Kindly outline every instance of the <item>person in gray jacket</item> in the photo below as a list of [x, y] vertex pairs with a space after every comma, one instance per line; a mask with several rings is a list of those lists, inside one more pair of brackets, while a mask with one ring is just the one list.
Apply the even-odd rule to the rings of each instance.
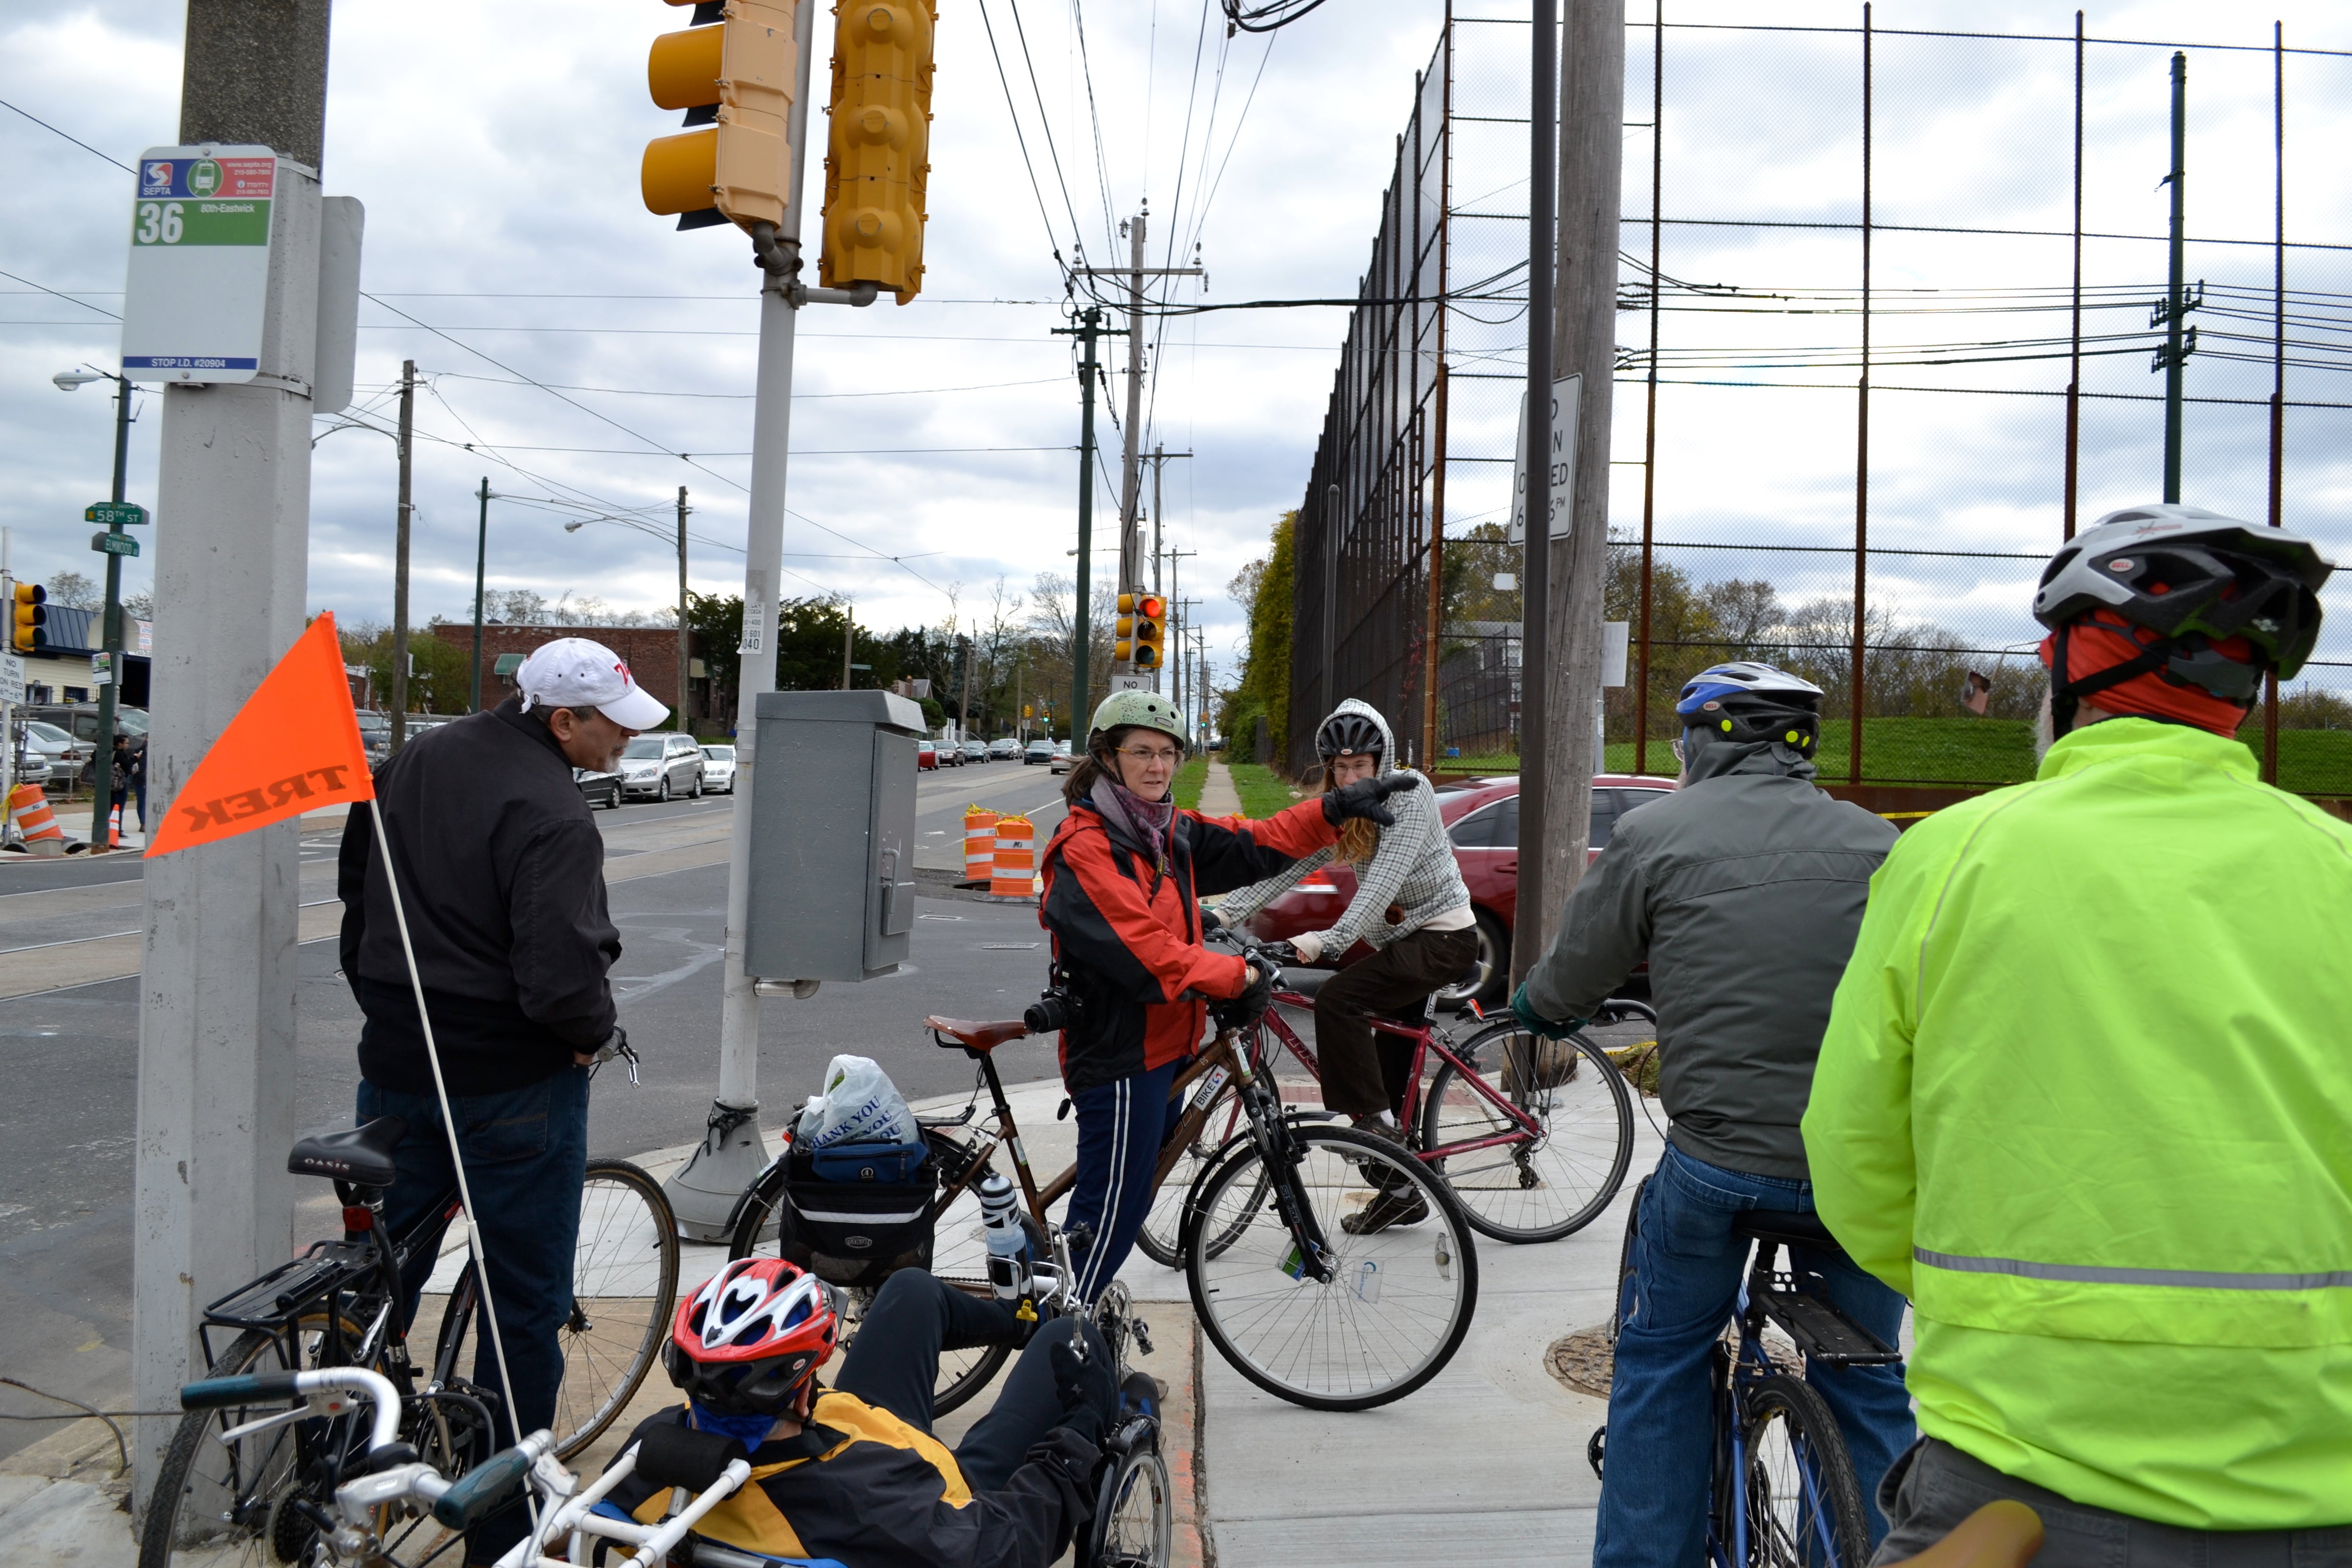
[[[1459, 980], [1477, 961], [1477, 940], [1470, 901], [1431, 784], [1422, 774], [1394, 765], [1395, 747], [1390, 726], [1372, 706], [1352, 699], [1342, 701], [1318, 729], [1317, 745], [1327, 792], [1377, 775], [1403, 784], [1385, 803], [1395, 822], [1384, 827], [1361, 819], [1346, 823], [1336, 845], [1316, 851], [1276, 876], [1227, 897], [1218, 908], [1219, 919], [1236, 928], [1307, 876], [1339, 859], [1350, 865], [1358, 888], [1346, 911], [1328, 930], [1294, 936], [1289, 944], [1300, 963], [1335, 962], [1360, 939], [1375, 952], [1338, 973], [1316, 994], [1315, 1042], [1326, 1108], [1349, 1116], [1360, 1130], [1402, 1143], [1407, 1135], [1398, 1122], [1414, 1049], [1408, 1039], [1374, 1030], [1370, 1019], [1376, 1015], [1418, 1025], [1432, 994]], [[1343, 1220], [1345, 1229], [1361, 1235], [1426, 1218], [1426, 1205], [1415, 1191], [1399, 1188]]]
[[[1610, 1398], [1605, 1478], [1593, 1561], [1597, 1568], [1675, 1567], [1704, 1560], [1710, 1412], [1708, 1355], [1733, 1307], [1748, 1249], [1731, 1227], [1743, 1212], [1814, 1210], [1801, 1125], [1832, 998], [1862, 921], [1870, 879], [1898, 835], [1888, 822], [1814, 787], [1820, 688], [1766, 664], [1740, 661], [1702, 671], [1680, 693], [1682, 788], [1617, 824], [1609, 846], [1568, 900], [1555, 941], [1512, 998], [1512, 1009], [1529, 1030], [1556, 1038], [1584, 1019], [1646, 958], [1658, 1010], [1659, 1094], [1674, 1125], [1658, 1166], [1643, 1185]], [[1830, 1404], [1858, 1473], [1874, 1545], [1886, 1528], [1873, 1500], [1879, 1479], [1916, 1436], [1900, 1366], [1812, 1370], [1808, 1378]], [[1796, 1250], [1793, 1268], [1823, 1276], [1828, 1292], [1845, 1312], [1889, 1344], [1896, 1342], [1905, 1301], [1832, 1248]]]

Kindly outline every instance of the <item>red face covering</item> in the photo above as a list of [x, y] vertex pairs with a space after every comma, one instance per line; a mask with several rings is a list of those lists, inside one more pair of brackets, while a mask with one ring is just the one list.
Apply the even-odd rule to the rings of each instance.
[[[2250, 710], [2192, 684], [2176, 684], [2160, 670], [2147, 672], [2079, 699], [2114, 714], [2160, 718], [2186, 722], [2232, 738]], [[2159, 640], [2157, 633], [2131, 626], [2111, 611], [2098, 610], [2073, 623], [2068, 632], [2068, 680], [2078, 680], [2137, 658], [2147, 646]], [[2212, 643], [2214, 650], [2232, 659], [2253, 663], [2254, 650], [2247, 638], [2234, 637]], [[2046, 668], [2055, 659], [2055, 634], [2044, 638], [2037, 652]]]

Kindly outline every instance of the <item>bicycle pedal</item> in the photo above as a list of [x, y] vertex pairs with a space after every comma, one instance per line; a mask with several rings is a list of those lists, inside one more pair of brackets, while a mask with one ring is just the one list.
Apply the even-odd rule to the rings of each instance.
[[1129, 1321], [1129, 1330], [1133, 1342], [1142, 1354], [1149, 1355], [1154, 1353], [1154, 1347], [1150, 1333], [1148, 1323], [1142, 1320], [1130, 1318]]

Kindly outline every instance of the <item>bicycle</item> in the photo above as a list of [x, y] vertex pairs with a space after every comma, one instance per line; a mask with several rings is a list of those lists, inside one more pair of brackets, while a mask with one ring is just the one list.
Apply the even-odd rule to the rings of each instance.
[[[1176, 1076], [1171, 1098], [1192, 1097], [1163, 1148], [1154, 1181], [1166, 1182], [1221, 1103], [1239, 1107], [1231, 1132], [1200, 1163], [1184, 1199], [1186, 1223], [1206, 1244], [1185, 1248], [1189, 1291], [1204, 1334], [1244, 1377], [1287, 1401], [1320, 1409], [1366, 1409], [1405, 1396], [1442, 1371], [1466, 1334], [1478, 1292], [1476, 1258], [1470, 1225], [1444, 1183], [1400, 1146], [1328, 1124], [1320, 1112], [1284, 1112], [1273, 1083], [1235, 1046], [1236, 1031], [1223, 1027]], [[1009, 1146], [1036, 1255], [1048, 1260], [1055, 1286], [1072, 1278], [1069, 1242], [1047, 1214], [1076, 1185], [1076, 1165], [1040, 1188], [990, 1052], [1031, 1032], [1027, 1021], [979, 1023], [933, 1016], [926, 1020], [939, 1047], [962, 1050], [979, 1065], [973, 1100], [958, 1117], [918, 1120], [941, 1175], [931, 1219], [968, 1223], [976, 1209], [958, 1209], [1002, 1145]], [[780, 1251], [785, 1156], [780, 1154], [738, 1201], [730, 1258], [751, 1256], [770, 1235]], [[942, 1367], [934, 1407], [944, 1413], [969, 1400], [992, 1379], [1010, 1352], [991, 1346]], [[1411, 1191], [1424, 1202], [1429, 1220], [1352, 1235], [1339, 1222], [1386, 1190]], [[1096, 1309], [1106, 1335], [1132, 1331], [1148, 1353], [1148, 1329], [1129, 1311], [1124, 1288], [1113, 1284]], [[983, 1270], [964, 1256], [932, 1261], [932, 1271], [950, 1286], [979, 1295], [991, 1290]], [[953, 1131], [972, 1124], [982, 1088], [992, 1112], [966, 1142]]]
[[[442, 1247], [460, 1207], [454, 1185], [397, 1236], [383, 1226], [384, 1194], [394, 1180], [394, 1152], [406, 1129], [400, 1118], [382, 1117], [356, 1128], [301, 1139], [288, 1157], [292, 1173], [331, 1177], [343, 1205], [345, 1231], [205, 1307], [198, 1339], [210, 1380], [275, 1377], [268, 1397], [241, 1407], [194, 1406], [165, 1449], [142, 1532], [140, 1568], [165, 1568], [182, 1552], [208, 1563], [298, 1562], [317, 1538], [324, 1504], [369, 1449], [350, 1411], [283, 1405], [304, 1369], [359, 1367], [386, 1380], [400, 1440], [452, 1474], [461, 1473], [488, 1448], [501, 1396], [462, 1375], [459, 1360], [480, 1300], [474, 1263]], [[676, 1222], [656, 1181], [627, 1161], [599, 1159], [587, 1163], [571, 1314], [562, 1332], [566, 1364], [552, 1452], [564, 1457], [588, 1447], [618, 1415], [656, 1360], [675, 1303], [678, 1254]], [[446, 1293], [428, 1364], [418, 1365], [410, 1349], [445, 1275]], [[404, 1279], [429, 1265], [435, 1268], [415, 1321], [408, 1316]]]
[[[1412, 1043], [1403, 1117], [1408, 1147], [1454, 1191], [1474, 1229], [1503, 1242], [1524, 1244], [1559, 1239], [1590, 1225], [1612, 1201], [1629, 1168], [1635, 1140], [1633, 1102], [1622, 1075], [1599, 1046], [1580, 1032], [1561, 1042], [1542, 1041], [1507, 1017], [1490, 1020], [1473, 1004], [1468, 1011], [1482, 1026], [1457, 1045], [1449, 1027], [1435, 1022], [1433, 998], [1418, 1026], [1377, 1017], [1370, 1020], [1374, 1031]], [[1288, 1052], [1319, 1083], [1317, 1057], [1272, 1007], [1261, 1024], [1250, 1031], [1249, 1058], [1261, 1073], [1275, 1054], [1265, 1037]], [[1138, 1243], [1152, 1259], [1172, 1268], [1184, 1267], [1177, 1232], [1182, 1211], [1162, 1191], [1146, 1222]], [[1187, 1175], [1236, 1129], [1240, 1109], [1230, 1104], [1207, 1137], [1188, 1147], [1177, 1168]], [[1276, 991], [1276, 1005], [1310, 1011], [1313, 1000], [1299, 992]], [[1606, 1003], [1604, 1022], [1648, 1010], [1636, 1002]], [[1423, 1073], [1431, 1055], [1439, 1062], [1423, 1096]]]
[[[1859, 1479], [1833, 1414], [1815, 1388], [1775, 1362], [1762, 1339], [1768, 1322], [1786, 1333], [1808, 1364], [1832, 1367], [1891, 1364], [1902, 1357], [1807, 1284], [1810, 1277], [1773, 1268], [1780, 1248], [1838, 1253], [1838, 1242], [1811, 1213], [1763, 1210], [1747, 1212], [1734, 1222], [1734, 1234], [1756, 1245], [1752, 1267], [1739, 1288], [1727, 1338], [1717, 1338], [1711, 1355], [1712, 1423], [1707, 1549], [1715, 1568], [1860, 1568], [1870, 1560], [1867, 1518]], [[1630, 1310], [1634, 1274], [1632, 1262], [1643, 1184], [1637, 1184], [1621, 1258], [1617, 1305], [1610, 1328], [1613, 1342]], [[1590, 1440], [1587, 1458], [1598, 1477], [1605, 1463], [1605, 1425]]]

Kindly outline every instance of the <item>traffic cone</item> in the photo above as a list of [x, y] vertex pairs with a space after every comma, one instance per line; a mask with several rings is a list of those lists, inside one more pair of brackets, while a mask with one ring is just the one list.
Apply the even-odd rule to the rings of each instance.
[[1000, 815], [973, 804], [963, 816], [965, 877], [961, 886], [969, 889], [982, 889], [990, 886], [993, 874], [996, 829]]
[[1034, 846], [1034, 826], [1025, 816], [1001, 816], [995, 824], [992, 871], [989, 890], [992, 898], [1024, 899], [1033, 896], [1036, 879]]
[[122, 807], [118, 802], [110, 809], [108, 829], [109, 848], [121, 848], [121, 832]]

